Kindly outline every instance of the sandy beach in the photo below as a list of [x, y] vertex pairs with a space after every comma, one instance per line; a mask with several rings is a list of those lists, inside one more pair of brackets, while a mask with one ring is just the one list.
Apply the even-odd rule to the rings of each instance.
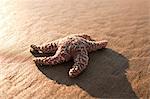
[[[150, 0], [76, 0], [0, 0], [0, 99], [72, 99], [82, 99], [105, 98], [138, 99], [150, 99]], [[109, 43], [106, 49], [100, 50], [89, 54], [90, 60], [87, 69], [78, 77], [73, 79], [68, 77], [68, 72], [74, 62], [70, 61], [53, 67], [48, 66], [42, 67], [36, 66], [32, 60], [34, 57], [30, 52], [30, 45], [33, 44], [38, 44], [37, 45], [50, 42], [57, 39], [73, 34], [80, 34], [82, 33], [87, 34], [96, 40], [106, 39]]]

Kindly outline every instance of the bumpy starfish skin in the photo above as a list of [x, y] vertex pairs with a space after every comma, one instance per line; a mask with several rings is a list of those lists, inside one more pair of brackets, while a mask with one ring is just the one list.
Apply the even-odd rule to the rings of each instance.
[[55, 53], [55, 55], [54, 56], [44, 57], [39, 57], [34, 59], [34, 60], [36, 64], [47, 65], [53, 65], [67, 61], [70, 61], [68, 60], [72, 59], [74, 60], [74, 64], [70, 70], [69, 71], [69, 76], [71, 77], [75, 77], [77, 76], [87, 67], [89, 59], [88, 54], [90, 52], [95, 51], [99, 49], [105, 48], [107, 44], [107, 40], [97, 41], [92, 40], [90, 37], [90, 36], [83, 34], [84, 35], [80, 34], [78, 35], [74, 35], [68, 36], [64, 38], [54, 41], [53, 41], [48, 44], [39, 46], [33, 45], [31, 45], [32, 50], [37, 51], [41, 53]]

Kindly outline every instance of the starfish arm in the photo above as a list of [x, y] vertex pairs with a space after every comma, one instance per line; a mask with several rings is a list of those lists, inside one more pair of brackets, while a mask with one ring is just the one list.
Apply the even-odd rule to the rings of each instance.
[[88, 53], [86, 49], [82, 49], [79, 53], [76, 53], [78, 54], [74, 56], [74, 64], [70, 70], [69, 71], [69, 76], [71, 77], [75, 77], [79, 75], [85, 68], [86, 70], [86, 68], [88, 64], [89, 56], [88, 58]]
[[86, 34], [75, 34], [75, 36], [83, 38], [87, 40], [94, 41], [91, 37]]
[[68, 61], [70, 59], [70, 55], [66, 52], [63, 50], [64, 49], [59, 47], [57, 51], [54, 56], [44, 57], [39, 57], [34, 59], [34, 61], [36, 64], [45, 65], [55, 65], [61, 63], [65, 61]]
[[108, 42], [107, 40], [104, 40], [100, 41], [87, 41], [86, 48], [88, 52], [97, 51], [95, 50], [101, 49], [106, 47]]
[[37, 45], [32, 44], [31, 47], [34, 51], [36, 51], [44, 53], [55, 53], [58, 48], [58, 43], [53, 41], [53, 42], [48, 43], [50, 44]]

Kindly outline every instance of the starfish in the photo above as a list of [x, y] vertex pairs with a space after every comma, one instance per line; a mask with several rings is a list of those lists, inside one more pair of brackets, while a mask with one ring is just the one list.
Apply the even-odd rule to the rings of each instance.
[[45, 65], [54, 65], [68, 61], [72, 59], [74, 60], [74, 64], [70, 70], [69, 71], [69, 76], [71, 77], [75, 77], [79, 75], [83, 70], [85, 70], [88, 64], [89, 59], [88, 54], [89, 53], [93, 51], [95, 51], [99, 49], [105, 48], [108, 42], [107, 40], [97, 41], [94, 40], [89, 36], [85, 34], [74, 34], [51, 42], [47, 44], [40, 45], [36, 45], [32, 44], [31, 47], [31, 52], [35, 52], [47, 54], [52, 53], [54, 53], [54, 56], [38, 57], [33, 60], [36, 64]]

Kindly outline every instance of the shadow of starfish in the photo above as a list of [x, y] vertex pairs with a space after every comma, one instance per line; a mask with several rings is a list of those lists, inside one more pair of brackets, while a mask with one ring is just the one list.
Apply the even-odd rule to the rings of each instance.
[[71, 85], [75, 84], [87, 92], [92, 96], [99, 98], [121, 98], [125, 99], [129, 98], [135, 99], [139, 98], [137, 97], [132, 89], [131, 85], [126, 77], [125, 72], [129, 65], [128, 63], [128, 59], [126, 58], [122, 55], [110, 49], [102, 49], [104, 50], [97, 51], [90, 54], [89, 57], [90, 57], [89, 64], [86, 70], [79, 76], [73, 79], [68, 77], [68, 72], [72, 65], [73, 65], [73, 61], [72, 61], [62, 64], [57, 65], [53, 67], [49, 66], [46, 66], [42, 67], [38, 66], [39, 70], [44, 74], [50, 79], [57, 81], [59, 83], [67, 85]]

